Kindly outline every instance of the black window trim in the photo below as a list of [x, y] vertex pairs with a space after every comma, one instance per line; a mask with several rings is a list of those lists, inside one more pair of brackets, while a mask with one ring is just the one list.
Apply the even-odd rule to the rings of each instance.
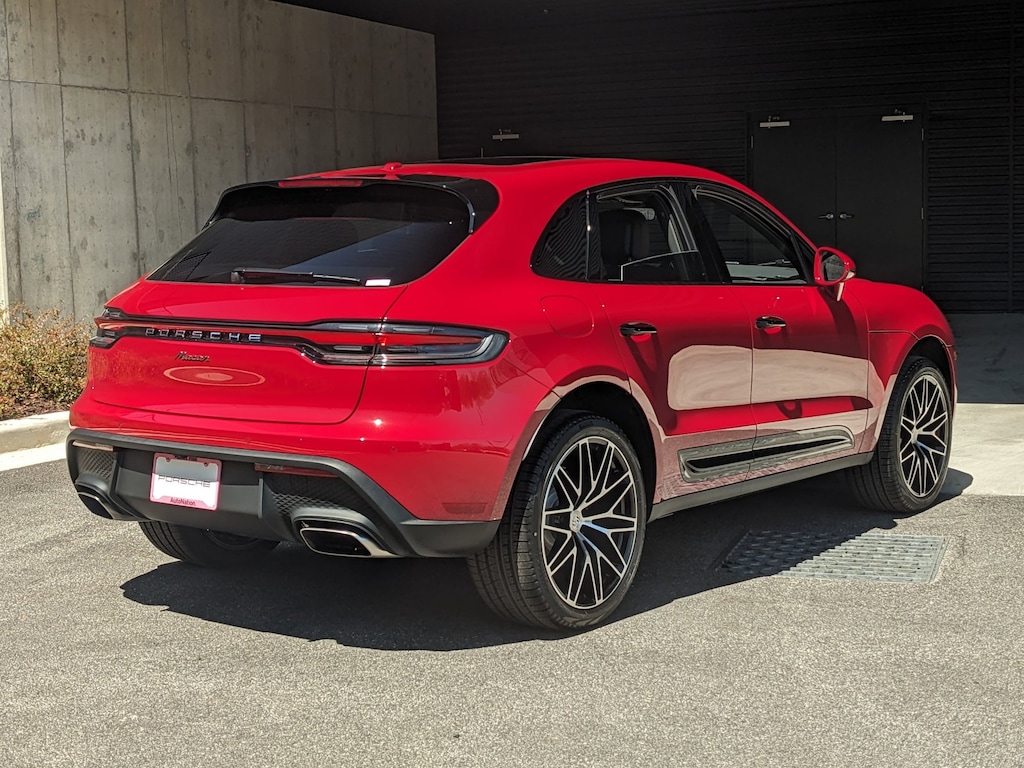
[[[808, 263], [806, 255], [809, 244], [804, 242], [795, 231], [773, 212], [758, 201], [735, 188], [718, 182], [695, 179], [687, 179], [684, 183], [695, 199], [703, 195], [729, 203], [737, 206], [774, 231], [783, 240], [788, 240], [797, 259], [796, 265], [800, 271], [803, 282], [798, 285], [812, 284], [812, 265]], [[692, 228], [701, 233], [722, 280], [727, 284], [746, 285], [759, 283], [734, 282], [729, 275], [716, 240], [705, 217], [696, 204], [689, 209], [698, 221]], [[797, 285], [796, 283], [779, 282], [772, 285]]]
[[597, 279], [594, 275], [593, 266], [595, 223], [593, 219], [597, 202], [605, 197], [633, 192], [659, 193], [664, 195], [678, 221], [687, 228], [689, 237], [695, 245], [709, 279], [705, 282], [656, 283], [650, 285], [679, 286], [694, 286], [727, 284], [744, 285], [755, 283], [734, 283], [728, 272], [714, 236], [697, 203], [697, 197], [702, 194], [718, 198], [742, 208], [775, 232], [783, 240], [788, 240], [796, 257], [796, 264], [801, 274], [802, 283], [771, 283], [780, 286], [791, 285], [796, 287], [813, 284], [812, 267], [807, 255], [815, 249], [775, 213], [741, 190], [720, 182], [690, 177], [647, 177], [609, 182], [573, 193], [559, 206], [558, 211], [576, 197], [583, 199], [587, 224], [585, 240], [586, 256], [585, 276], [582, 280], [551, 276], [537, 272], [534, 264], [537, 250], [548, 236], [551, 220], [544, 228], [531, 256], [531, 270], [540, 277], [559, 281], [610, 284], [614, 282]]

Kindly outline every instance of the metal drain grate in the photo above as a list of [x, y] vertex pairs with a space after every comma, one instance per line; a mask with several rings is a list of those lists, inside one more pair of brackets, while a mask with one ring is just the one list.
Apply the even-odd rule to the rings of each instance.
[[722, 561], [721, 569], [738, 575], [759, 576], [775, 575], [808, 578], [862, 580], [902, 583], [928, 583], [936, 577], [947, 543], [945, 537], [937, 536], [866, 533], [855, 536], [834, 533], [751, 531], [744, 535]]

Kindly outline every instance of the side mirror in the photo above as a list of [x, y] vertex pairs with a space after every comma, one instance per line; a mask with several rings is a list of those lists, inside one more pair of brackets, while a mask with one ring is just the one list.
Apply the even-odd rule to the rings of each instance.
[[835, 249], [825, 247], [816, 249], [813, 266], [815, 283], [822, 288], [835, 288], [835, 296], [838, 301], [842, 294], [843, 283], [855, 275], [856, 265], [849, 256]]

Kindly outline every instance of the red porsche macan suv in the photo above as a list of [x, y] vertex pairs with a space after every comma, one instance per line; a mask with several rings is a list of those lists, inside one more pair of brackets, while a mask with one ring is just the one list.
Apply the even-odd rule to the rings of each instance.
[[953, 338], [941, 312], [919, 291], [855, 278], [853, 261], [836, 250], [816, 247], [760, 197], [725, 177], [694, 167], [643, 160], [526, 159], [364, 167], [229, 189], [202, 231], [166, 263], [110, 300], [91, 341], [88, 384], [71, 412], [68, 460], [72, 481], [88, 510], [108, 519], [135, 521], [158, 550], [188, 563], [215, 566], [249, 563], [283, 541], [301, 542], [317, 553], [361, 557], [465, 557], [481, 598], [503, 617], [541, 626], [577, 629], [603, 621], [620, 604], [637, 571], [648, 522], [685, 508], [840, 469], [863, 504], [892, 511], [918, 511], [936, 500], [947, 470], [955, 389]]

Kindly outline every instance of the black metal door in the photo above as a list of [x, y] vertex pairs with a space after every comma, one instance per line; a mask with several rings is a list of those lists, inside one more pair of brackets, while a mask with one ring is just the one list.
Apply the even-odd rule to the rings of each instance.
[[857, 263], [859, 275], [870, 279], [900, 283], [920, 288], [923, 283], [922, 137], [919, 115], [887, 116], [875, 114], [760, 120], [753, 122], [750, 161], [752, 187], [784, 212], [817, 245], [832, 245], [847, 252]]
[[845, 251], [857, 262], [859, 274], [870, 279], [899, 283], [919, 288], [923, 286], [922, 234], [923, 230], [921, 119], [883, 120], [878, 114], [841, 117], [837, 120], [836, 209], [837, 247]]
[[834, 245], [838, 248], [835, 213], [836, 181], [836, 125], [833, 117], [789, 120], [773, 117], [768, 120], [753, 122], [750, 177], [753, 189], [764, 197], [792, 221], [817, 245]]

